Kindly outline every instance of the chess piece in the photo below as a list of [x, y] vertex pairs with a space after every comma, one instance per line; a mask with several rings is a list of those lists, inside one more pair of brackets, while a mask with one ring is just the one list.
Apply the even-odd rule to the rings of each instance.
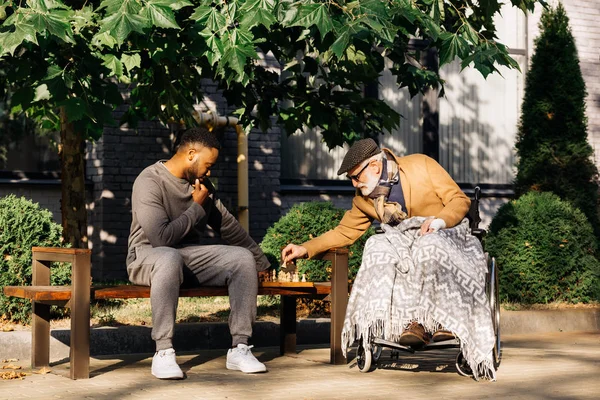
[[304, 272], [302, 275], [302, 282], [307, 282], [306, 278], [306, 274]]
[[275, 282], [277, 281], [277, 273], [275, 269], [273, 269], [272, 274], [272, 281]]

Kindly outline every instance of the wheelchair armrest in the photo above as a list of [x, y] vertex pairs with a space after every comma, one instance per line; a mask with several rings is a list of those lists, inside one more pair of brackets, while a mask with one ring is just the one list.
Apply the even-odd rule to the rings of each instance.
[[487, 234], [487, 230], [486, 229], [476, 228], [477, 229], [472, 229], [471, 234], [476, 237], [481, 241], [486, 235]]

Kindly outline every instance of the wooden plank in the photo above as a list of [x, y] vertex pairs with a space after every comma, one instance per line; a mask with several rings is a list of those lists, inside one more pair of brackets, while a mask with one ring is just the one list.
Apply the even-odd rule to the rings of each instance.
[[71, 286], [4, 286], [4, 293], [6, 296], [10, 296], [33, 300], [36, 301], [61, 301], [70, 300], [71, 296]]
[[91, 249], [72, 248], [68, 248], [46, 247], [32, 247], [32, 253], [43, 253], [66, 254], [72, 255], [87, 254], [91, 254]]
[[[299, 286], [297, 282], [264, 282], [259, 287], [259, 295], [294, 295], [298, 296], [309, 295], [328, 295], [331, 291], [331, 282], [301, 282]], [[7, 296], [29, 299], [40, 302], [47, 301], [67, 301], [71, 299], [71, 286], [6, 286], [3, 293]], [[150, 298], [150, 288], [145, 286], [131, 285], [119, 285], [121, 286], [91, 287], [91, 298], [97, 299], [132, 298]], [[180, 290], [180, 297], [196, 297], [227, 296], [228, 292], [226, 287], [201, 287], [197, 288], [185, 288]], [[276, 283], [279, 285], [272, 285]]]

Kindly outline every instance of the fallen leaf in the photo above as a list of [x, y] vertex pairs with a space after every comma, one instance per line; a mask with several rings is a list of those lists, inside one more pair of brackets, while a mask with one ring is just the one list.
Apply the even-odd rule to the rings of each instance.
[[40, 374], [47, 374], [51, 372], [51, 369], [46, 367], [42, 367], [39, 371], [32, 371], [33, 373]]
[[2, 369], [10, 369], [15, 370], [22, 369], [22, 367], [20, 366], [15, 365], [11, 364], [6, 365], [2, 366]]
[[28, 374], [26, 374], [22, 372], [9, 371], [5, 372], [0, 372], [0, 379], [6, 380], [17, 379], [23, 380], [22, 379]]
[[5, 332], [9, 332], [14, 331], [14, 328], [10, 326], [2, 326], [2, 331]]
[[4, 359], [3, 358], [2, 363], [6, 363], [15, 362], [19, 361], [19, 360], [15, 358], [11, 358], [9, 359]]

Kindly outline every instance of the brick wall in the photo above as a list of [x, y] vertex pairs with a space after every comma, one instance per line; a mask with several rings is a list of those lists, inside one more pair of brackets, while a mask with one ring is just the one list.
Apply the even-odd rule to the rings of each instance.
[[43, 208], [47, 209], [52, 213], [54, 221], [61, 225], [61, 189], [60, 182], [48, 184], [7, 183], [0, 185], [0, 198], [14, 193], [17, 197], [24, 197], [38, 203]]

